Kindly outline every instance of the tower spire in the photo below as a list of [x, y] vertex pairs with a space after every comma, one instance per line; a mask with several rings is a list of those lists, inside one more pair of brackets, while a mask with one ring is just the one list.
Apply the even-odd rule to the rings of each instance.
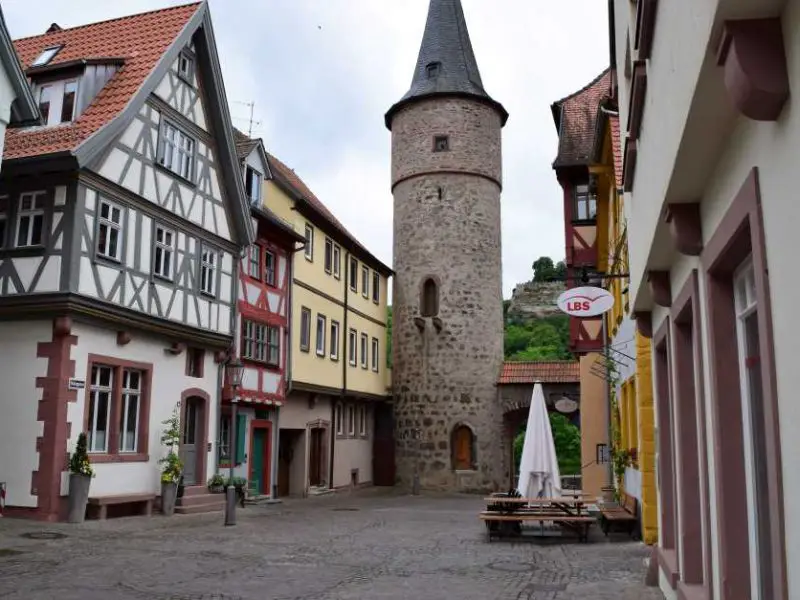
[[508, 113], [500, 103], [491, 98], [484, 88], [470, 39], [462, 6], [461, 0], [430, 0], [427, 21], [411, 86], [407, 93], [395, 104], [388, 111], [385, 118], [387, 127], [391, 130], [391, 121], [395, 113], [404, 106], [414, 101], [434, 96], [469, 96], [475, 99], [489, 104], [498, 111], [504, 125], [508, 117]]

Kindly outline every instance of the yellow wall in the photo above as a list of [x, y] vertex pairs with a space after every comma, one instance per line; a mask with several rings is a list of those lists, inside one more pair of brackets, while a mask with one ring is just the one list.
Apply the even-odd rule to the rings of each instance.
[[636, 332], [636, 360], [637, 382], [636, 391], [638, 415], [639, 443], [638, 460], [642, 478], [642, 529], [644, 542], [648, 544], [658, 543], [658, 533], [657, 498], [655, 462], [655, 420], [653, 398], [652, 358], [650, 340]]
[[[267, 180], [264, 184], [264, 205], [293, 225], [295, 231], [305, 236], [307, 223], [313, 230], [313, 247], [310, 258], [303, 249], [295, 253], [293, 263], [292, 312], [292, 380], [338, 390], [343, 387], [345, 369], [347, 373], [346, 390], [378, 395], [387, 395], [388, 375], [386, 365], [387, 277], [379, 275], [379, 296], [377, 304], [373, 299], [374, 271], [368, 264], [368, 297], [363, 296], [363, 261], [356, 259], [357, 279], [357, 291], [353, 292], [349, 286], [350, 256], [339, 241], [341, 235], [327, 223], [308, 219], [294, 208], [294, 202], [274, 181]], [[311, 310], [310, 341], [308, 352], [300, 350], [302, 307]], [[325, 268], [326, 240], [330, 240], [339, 252], [340, 269], [338, 279], [333, 268], [328, 273]], [[316, 348], [318, 314], [326, 317], [324, 356], [317, 355]], [[331, 358], [331, 320], [339, 322], [339, 345], [338, 360]], [[356, 344], [357, 364], [350, 366], [348, 344], [350, 327], [357, 330]], [[361, 367], [361, 333], [368, 334], [368, 357], [366, 370]], [[372, 369], [372, 337], [378, 339], [379, 358], [377, 372]], [[343, 317], [345, 302], [348, 306], [347, 320]]]
[[582, 465], [582, 491], [593, 497], [601, 496], [603, 487], [610, 485], [609, 478], [609, 466], [605, 464], [596, 463], [598, 444], [608, 444], [608, 426], [606, 396], [606, 381], [592, 372], [592, 367], [596, 361], [602, 361], [602, 354], [592, 353], [580, 357], [580, 389]]

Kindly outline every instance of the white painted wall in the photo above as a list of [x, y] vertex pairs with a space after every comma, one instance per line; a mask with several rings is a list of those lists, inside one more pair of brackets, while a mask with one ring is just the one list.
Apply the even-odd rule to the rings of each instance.
[[153, 367], [150, 402], [149, 462], [94, 464], [96, 475], [91, 485], [91, 495], [107, 495], [133, 493], [160, 493], [160, 469], [157, 461], [168, 453], [159, 442], [163, 428], [162, 422], [170, 416], [180, 400], [182, 391], [192, 388], [200, 388], [210, 395], [208, 439], [211, 444], [211, 451], [207, 452], [206, 472], [203, 476], [203, 482], [215, 471], [217, 451], [217, 368], [211, 351], [205, 352], [204, 378], [187, 377], [185, 373], [186, 355], [174, 356], [165, 352], [170, 343], [165, 339], [133, 332], [130, 344], [123, 346], [116, 345], [116, 331], [82, 323], [74, 323], [72, 333], [78, 337], [78, 344], [72, 349], [72, 358], [75, 362], [76, 377], [86, 377], [87, 389], [78, 393], [78, 401], [68, 407], [68, 419], [72, 424], [72, 436], [67, 445], [72, 452], [83, 422], [88, 393], [88, 353], [139, 362], [152, 363]]
[[10, 121], [11, 113], [11, 105], [16, 96], [11, 80], [4, 67], [0, 64], [0, 171], [2, 164], [2, 158], [4, 146], [5, 132]]
[[358, 469], [358, 484], [369, 483], [373, 482], [373, 440], [370, 430], [368, 438], [348, 439], [337, 439], [335, 443], [334, 456], [334, 470], [333, 487], [349, 486], [351, 481], [351, 469]]
[[43, 435], [43, 424], [37, 420], [38, 401], [42, 398], [42, 390], [35, 387], [36, 378], [47, 374], [48, 358], [37, 358], [37, 346], [39, 342], [49, 342], [52, 338], [52, 322], [48, 321], [28, 321], [0, 322], [0, 480], [7, 483], [6, 505], [33, 508], [37, 507], [37, 498], [30, 494], [32, 473], [38, 469], [39, 456], [36, 450], [36, 437]]

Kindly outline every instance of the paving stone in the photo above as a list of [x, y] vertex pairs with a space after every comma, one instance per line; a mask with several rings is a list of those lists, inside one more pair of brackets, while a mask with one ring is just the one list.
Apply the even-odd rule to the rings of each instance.
[[[116, 519], [79, 525], [47, 524], [8, 519], [0, 519], [0, 598], [7, 600], [403, 600], [414, 597], [426, 600], [626, 600], [662, 600], [659, 591], [643, 586], [646, 547], [620, 537], [609, 542], [598, 532], [587, 545], [570, 538], [533, 542], [486, 541], [485, 528], [477, 521], [482, 499], [472, 496], [401, 496], [392, 491], [374, 490], [239, 509], [237, 527], [223, 527], [221, 515], [203, 515]], [[60, 539], [33, 540], [22, 535], [50, 530], [67, 535]]]

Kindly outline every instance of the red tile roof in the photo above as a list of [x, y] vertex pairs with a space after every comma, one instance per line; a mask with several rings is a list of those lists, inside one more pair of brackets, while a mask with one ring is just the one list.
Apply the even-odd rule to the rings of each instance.
[[14, 45], [23, 67], [27, 69], [44, 49], [57, 45], [64, 45], [47, 67], [83, 59], [124, 59], [124, 64], [76, 121], [67, 125], [45, 128], [12, 129], [7, 131], [3, 160], [72, 150], [109, 122], [123, 110], [153, 70], [161, 57], [178, 36], [202, 3], [184, 5], [51, 32], [42, 35], [16, 40]]
[[554, 103], [551, 107], [559, 132], [559, 143], [558, 152], [553, 167], [587, 164], [591, 162], [596, 133], [596, 122], [598, 110], [601, 103], [610, 97], [611, 91], [611, 83], [610, 70], [606, 69], [584, 88]]
[[612, 142], [612, 151], [615, 179], [615, 184], [618, 189], [621, 189], [623, 185], [623, 168], [622, 143], [620, 133], [619, 117], [612, 114], [609, 118]]
[[533, 362], [504, 362], [498, 384], [532, 384], [538, 381], [545, 383], [575, 383], [580, 381], [580, 370], [578, 361], [537, 361]]

